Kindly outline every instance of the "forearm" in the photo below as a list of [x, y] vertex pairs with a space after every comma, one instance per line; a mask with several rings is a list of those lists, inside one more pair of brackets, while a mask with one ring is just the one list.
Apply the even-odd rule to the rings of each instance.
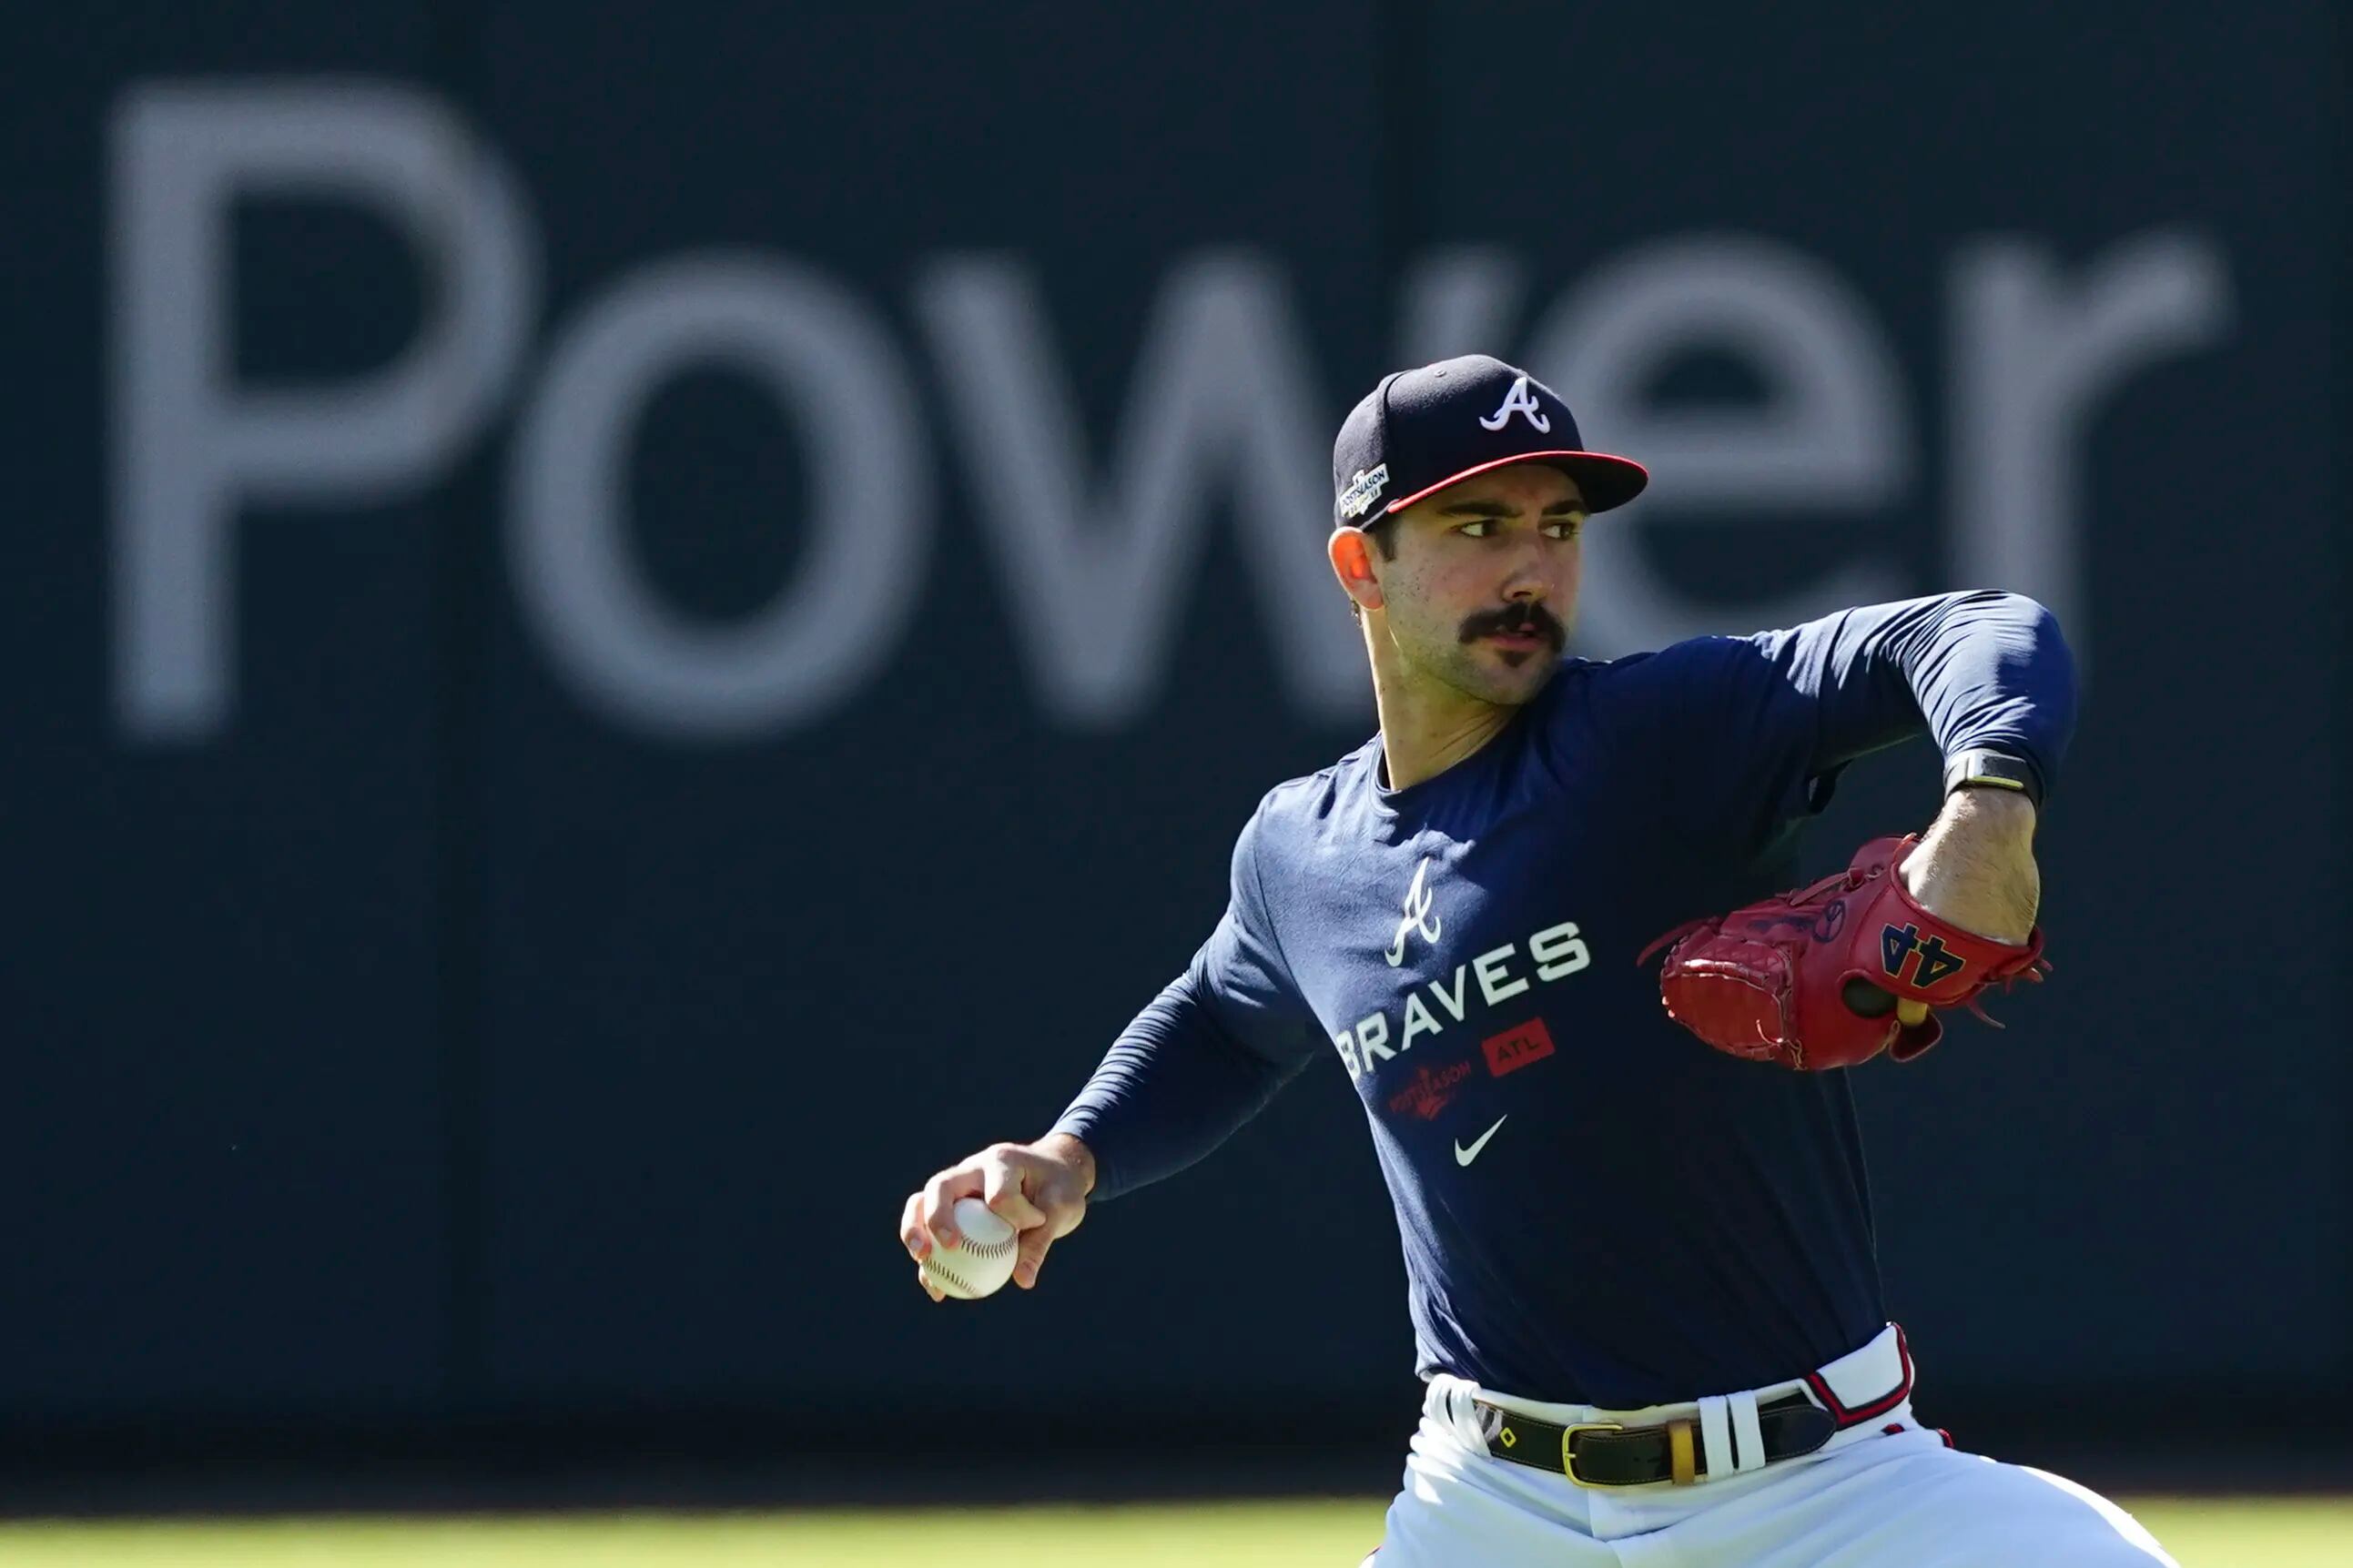
[[2021, 794], [2001, 789], [1964, 788], [1952, 791], [1937, 818], [1905, 863], [1902, 873], [1908, 891], [1927, 910], [1971, 932], [2006, 942], [2022, 943], [2032, 930], [2039, 909], [2041, 887], [2032, 845], [2037, 820], [2036, 807]]
[[1294, 1069], [1261, 1056], [1232, 1037], [1206, 1008], [1186, 978], [1164, 991], [1125, 1030], [1048, 1136], [1079, 1142], [1092, 1163], [1093, 1196], [1110, 1198], [1177, 1173], [1208, 1153], [1270, 1101]]

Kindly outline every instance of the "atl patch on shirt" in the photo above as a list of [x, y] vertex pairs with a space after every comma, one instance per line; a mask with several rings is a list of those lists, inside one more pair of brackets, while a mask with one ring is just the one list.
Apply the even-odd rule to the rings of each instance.
[[1544, 1020], [1539, 1017], [1482, 1040], [1482, 1046], [1492, 1074], [1500, 1077], [1554, 1054], [1555, 1047]]

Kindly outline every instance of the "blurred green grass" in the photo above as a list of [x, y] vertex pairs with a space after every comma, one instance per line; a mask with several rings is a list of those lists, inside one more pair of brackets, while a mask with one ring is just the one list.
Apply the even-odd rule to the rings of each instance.
[[[0, 1525], [0, 1561], [12, 1568], [147, 1568], [166, 1563], [265, 1568], [724, 1568], [759, 1563], [764, 1568], [890, 1568], [949, 1563], [960, 1568], [1155, 1567], [1214, 1561], [1219, 1568], [1351, 1568], [1379, 1536], [1384, 1501], [1373, 1499], [1175, 1505], [740, 1513], [628, 1513], [462, 1518], [342, 1518]], [[2140, 1498], [2126, 1503], [2187, 1568], [2343, 1568], [2353, 1560], [2353, 1497], [2329, 1500]]]

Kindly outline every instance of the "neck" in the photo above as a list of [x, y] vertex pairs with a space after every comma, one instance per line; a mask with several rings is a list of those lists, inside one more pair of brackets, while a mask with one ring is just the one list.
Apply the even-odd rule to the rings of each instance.
[[1436, 775], [1472, 756], [1504, 729], [1516, 710], [1512, 707], [1486, 702], [1443, 686], [1407, 668], [1386, 636], [1377, 627], [1366, 627], [1383, 753], [1389, 788], [1402, 790]]

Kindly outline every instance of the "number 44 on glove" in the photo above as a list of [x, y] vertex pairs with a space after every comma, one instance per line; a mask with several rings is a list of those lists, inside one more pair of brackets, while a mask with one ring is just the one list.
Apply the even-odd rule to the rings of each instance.
[[1899, 1062], [1919, 1056], [1942, 1037], [1934, 1008], [1963, 1005], [1991, 1025], [1977, 1000], [1989, 987], [2042, 978], [2049, 970], [2039, 924], [2021, 946], [2000, 942], [1967, 931], [1928, 912], [1912, 899], [1898, 872], [1917, 836], [1879, 838], [1863, 845], [1846, 869], [1810, 886], [1670, 931], [1643, 951], [1638, 963], [1672, 943], [1660, 977], [1662, 1004], [1672, 1017], [1708, 1044], [1736, 1057], [1810, 1071], [1856, 1066], [1887, 1050]]

